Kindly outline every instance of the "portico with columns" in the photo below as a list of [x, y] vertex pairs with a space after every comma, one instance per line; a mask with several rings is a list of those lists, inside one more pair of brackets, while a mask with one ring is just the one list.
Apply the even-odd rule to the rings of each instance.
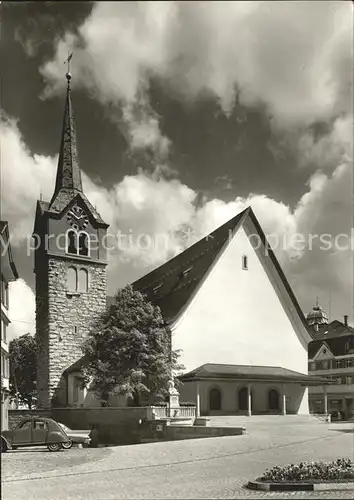
[[303, 403], [309, 385], [322, 384], [325, 392], [328, 382], [325, 378], [314, 377], [277, 367], [258, 367], [234, 365], [219, 365], [207, 364], [181, 376], [180, 380], [182, 383], [178, 390], [185, 401], [193, 401], [196, 405], [196, 416], [237, 414], [250, 416], [258, 414], [277, 414], [281, 415], [294, 414], [308, 414], [307, 408]]

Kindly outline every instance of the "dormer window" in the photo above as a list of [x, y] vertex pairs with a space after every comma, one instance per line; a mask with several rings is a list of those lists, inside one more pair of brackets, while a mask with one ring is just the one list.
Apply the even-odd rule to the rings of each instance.
[[162, 283], [159, 284], [153, 288], [153, 292], [155, 293], [162, 287]]
[[242, 258], [242, 269], [244, 270], [248, 270], [248, 259], [246, 255], [243, 255]]
[[190, 267], [189, 268], [182, 271], [180, 275], [180, 279], [182, 279], [186, 277], [190, 272], [192, 270], [192, 266]]

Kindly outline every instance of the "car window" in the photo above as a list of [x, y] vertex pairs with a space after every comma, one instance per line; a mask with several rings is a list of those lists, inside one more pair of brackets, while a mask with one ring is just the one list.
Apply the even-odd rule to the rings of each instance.
[[31, 421], [29, 420], [30, 421], [26, 421], [21, 424], [20, 424], [19, 428], [22, 429], [30, 429], [31, 427]]
[[42, 421], [34, 421], [34, 429], [35, 429], [47, 430], [48, 426], [47, 428], [47, 423]]
[[60, 427], [66, 432], [66, 431], [70, 431], [70, 429], [65, 425], [61, 423], [59, 423]]

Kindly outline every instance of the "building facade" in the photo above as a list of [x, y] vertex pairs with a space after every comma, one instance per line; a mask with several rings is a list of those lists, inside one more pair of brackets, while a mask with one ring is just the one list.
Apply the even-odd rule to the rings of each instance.
[[326, 395], [318, 385], [309, 388], [309, 405], [311, 413], [330, 413], [333, 418], [350, 419], [354, 417], [354, 328], [348, 325], [348, 316], [345, 316], [343, 322], [336, 320], [330, 322], [326, 314], [318, 304], [309, 312], [308, 319], [314, 340], [309, 344], [308, 361], [309, 373], [315, 376], [328, 377], [332, 383], [328, 386]]
[[[198, 414], [223, 413], [308, 413], [308, 386], [314, 382], [318, 384], [326, 381], [308, 376], [307, 351], [311, 338], [306, 320], [277, 260], [251, 208], [247, 209], [169, 261], [132, 284], [133, 288], [143, 293], [149, 301], [159, 306], [166, 322], [171, 327], [173, 348], [182, 350], [182, 362], [188, 372], [182, 377], [181, 398], [196, 402]], [[100, 402], [82, 386], [81, 369], [83, 363], [81, 345], [95, 319], [114, 299], [106, 297], [106, 269], [107, 259], [104, 242], [108, 227], [87, 199], [83, 192], [76, 145], [76, 137], [71, 101], [70, 77], [69, 73], [61, 144], [55, 189], [51, 202], [38, 201], [33, 235], [36, 240], [35, 264], [36, 284], [36, 332], [39, 351], [37, 377], [38, 407], [47, 407], [51, 405], [99, 406]], [[117, 398], [111, 404], [128, 405], [127, 399]]]
[[8, 223], [4, 221], [0, 221], [1, 245], [1, 430], [8, 429], [9, 390], [10, 367], [9, 365], [8, 328], [10, 323], [9, 312], [10, 295], [9, 292], [9, 283], [18, 279], [18, 273], [12, 256]]

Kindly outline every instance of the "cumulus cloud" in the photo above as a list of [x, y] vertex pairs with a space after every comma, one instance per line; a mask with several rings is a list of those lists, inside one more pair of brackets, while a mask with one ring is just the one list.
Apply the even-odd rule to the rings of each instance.
[[9, 284], [9, 291], [11, 298], [9, 308], [9, 317], [11, 322], [8, 329], [8, 341], [27, 333], [34, 334], [35, 332], [35, 296], [32, 290], [22, 278]]
[[50, 198], [52, 194], [55, 176], [55, 159], [31, 153], [22, 139], [15, 120], [2, 115], [0, 122], [1, 148], [1, 205], [3, 217], [6, 215], [11, 227], [11, 236], [14, 242], [19, 242], [33, 231], [33, 214], [36, 202], [42, 192], [44, 200]]
[[[280, 259], [290, 280], [304, 307], [309, 308], [319, 290], [331, 290], [337, 301], [336, 309], [342, 315], [350, 311], [352, 292], [352, 274], [349, 269], [352, 256], [349, 244], [351, 225], [351, 201], [352, 169], [350, 163], [342, 163], [329, 175], [319, 172], [312, 176], [305, 192], [294, 211], [287, 205], [263, 195], [250, 194], [246, 197], [237, 197], [229, 203], [219, 199], [204, 199], [198, 203], [198, 193], [176, 179], [168, 180], [139, 171], [136, 175], [127, 176], [119, 183], [107, 189], [92, 181], [87, 175], [82, 174], [85, 193], [111, 227], [110, 232], [114, 237], [119, 231], [131, 239], [122, 240], [123, 244], [109, 254], [108, 279], [110, 293], [141, 276], [170, 258], [229, 219], [248, 206], [252, 207], [271, 243], [276, 243], [275, 252]], [[55, 158], [46, 158], [32, 155], [26, 146], [14, 120], [7, 120], [1, 123], [2, 141], [2, 215], [9, 220], [14, 245], [21, 246], [33, 228], [35, 202], [42, 187], [44, 199], [50, 199], [54, 186]], [[33, 293], [22, 280], [13, 287], [14, 298], [11, 302], [16, 309], [11, 314], [18, 319], [25, 317], [25, 321], [33, 321], [34, 315]], [[333, 237], [339, 234], [347, 235], [347, 245], [345, 249], [334, 246], [325, 250], [321, 247], [319, 239], [315, 240], [312, 249], [308, 248], [309, 234], [327, 234]], [[300, 249], [293, 244], [292, 237], [297, 234], [303, 235], [305, 243]], [[23, 332], [25, 323], [14, 323], [17, 332]]]
[[[123, 132], [132, 151], [152, 151], [155, 176], [139, 170], [108, 190], [83, 174], [84, 189], [88, 197], [111, 227], [109, 231], [133, 236], [127, 250], [110, 252], [108, 272], [110, 292], [162, 263], [192, 242], [208, 233], [250, 204], [267, 234], [282, 237], [283, 244], [275, 249], [303, 306], [308, 309], [319, 290], [332, 290], [338, 314], [350, 313], [352, 305], [352, 254], [349, 248], [321, 250], [319, 239], [315, 240], [312, 248], [294, 248], [291, 237], [299, 233], [307, 240], [312, 234], [350, 235], [352, 222], [350, 218], [352, 197], [353, 119], [352, 79], [353, 39], [352, 19], [353, 7], [350, 2], [300, 2], [268, 2], [157, 2], [98, 2], [75, 34], [68, 32], [56, 43], [54, 57], [40, 68], [46, 82], [43, 98], [64, 91], [63, 64], [69, 50], [73, 50], [73, 86], [84, 88], [110, 111], [110, 115]], [[198, 193], [176, 179], [167, 180], [165, 174], [169, 172], [168, 157], [171, 143], [161, 130], [159, 118], [149, 94], [151, 79], [157, 79], [164, 89], [183, 101], [194, 101], [207, 96], [218, 100], [224, 113], [232, 115], [236, 99], [246, 107], [261, 106], [270, 118], [277, 140], [274, 153], [283, 148], [295, 150], [299, 166], [314, 165], [318, 170], [310, 179], [305, 193], [294, 208], [261, 194], [250, 194], [228, 202], [218, 199], [200, 199]], [[57, 159], [32, 154], [25, 145], [14, 120], [6, 119], [1, 122], [2, 151], [2, 209], [9, 221], [15, 244], [20, 244], [32, 230], [35, 201], [42, 189], [44, 199], [51, 199]], [[161, 235], [160, 244], [146, 250], [138, 241], [143, 233], [146, 240]]]
[[[294, 2], [246, 2], [239, 2], [163, 2], [99, 2], [94, 6], [90, 15], [78, 29], [78, 36], [68, 32], [58, 43], [54, 59], [43, 66], [42, 72], [48, 82], [47, 93], [57, 91], [63, 86], [62, 63], [67, 55], [67, 47], [75, 49], [74, 71], [76, 83], [85, 87], [103, 102], [124, 105], [134, 103], [142, 94], [146, 96], [151, 78], [157, 78], [183, 99], [197, 99], [206, 94], [217, 98], [226, 114], [232, 112], [236, 95], [245, 106], [263, 105], [276, 120], [289, 125], [309, 123], [335, 116], [352, 108], [352, 56], [353, 38], [352, 19], [353, 7], [350, 2], [302, 2], [300, 6]], [[153, 144], [156, 139], [156, 123], [152, 124], [155, 134], [146, 133]], [[147, 116], [144, 124], [148, 127], [150, 120]], [[134, 122], [129, 124], [134, 131]]]

